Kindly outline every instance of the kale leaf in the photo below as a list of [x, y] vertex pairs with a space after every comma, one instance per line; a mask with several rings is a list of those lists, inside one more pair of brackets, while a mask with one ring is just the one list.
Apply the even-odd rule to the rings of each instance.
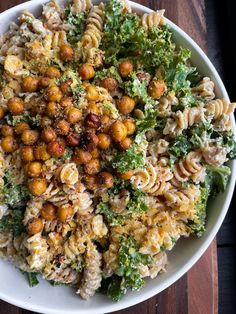
[[72, 11], [71, 6], [68, 6], [65, 11], [66, 15], [65, 22], [65, 24], [69, 24], [71, 26], [67, 33], [67, 38], [70, 44], [74, 45], [75, 44], [79, 41], [85, 29], [85, 22], [88, 14], [86, 13], [88, 12], [74, 13]]
[[210, 191], [207, 183], [206, 181], [204, 185], [200, 187], [201, 195], [199, 202], [196, 204], [195, 209], [197, 213], [197, 217], [196, 221], [190, 221], [189, 220], [188, 225], [191, 229], [193, 233], [200, 237], [202, 236], [205, 230], [206, 216], [206, 211], [207, 203]]
[[112, 165], [114, 169], [121, 173], [131, 170], [139, 168], [143, 168], [145, 164], [144, 156], [144, 152], [139, 150], [139, 147], [135, 142], [129, 149], [123, 152], [118, 152], [115, 156], [112, 161]]
[[19, 210], [11, 210], [8, 215], [3, 216], [1, 220], [0, 221], [0, 231], [6, 230], [8, 231], [12, 231], [14, 236], [15, 236], [19, 235], [25, 231], [25, 228], [22, 221], [24, 217], [24, 215], [23, 211]]
[[219, 166], [207, 165], [207, 178], [206, 176], [207, 183], [209, 187], [210, 192], [210, 196], [214, 197], [221, 192], [224, 192], [226, 188], [230, 177], [231, 171], [229, 167], [225, 166]]
[[125, 289], [122, 285], [122, 277], [120, 277], [116, 275], [112, 275], [111, 277], [107, 278], [103, 278], [101, 285], [101, 286], [98, 291], [99, 292], [107, 295], [108, 298], [115, 302], [116, 302], [122, 299], [122, 298], [125, 294]]
[[142, 133], [140, 132], [145, 132], [151, 129], [156, 127], [158, 114], [157, 110], [150, 109], [145, 112], [145, 117], [142, 119], [137, 119], [136, 122], [137, 128], [137, 132]]
[[4, 177], [3, 176], [4, 184], [3, 189], [1, 193], [4, 195], [4, 200], [6, 204], [13, 208], [18, 208], [24, 206], [24, 205], [30, 197], [30, 195], [28, 189], [23, 185], [13, 185], [12, 180], [12, 172], [10, 171], [6, 171]]

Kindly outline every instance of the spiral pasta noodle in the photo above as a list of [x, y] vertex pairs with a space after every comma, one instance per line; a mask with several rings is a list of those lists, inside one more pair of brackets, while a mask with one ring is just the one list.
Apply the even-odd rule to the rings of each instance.
[[168, 118], [166, 125], [163, 131], [164, 136], [165, 135], [169, 135], [174, 136], [179, 135], [182, 131], [195, 124], [206, 120], [204, 115], [205, 109], [202, 107], [193, 107], [191, 108], [186, 108], [182, 111], [177, 111], [173, 118]]
[[177, 163], [174, 170], [174, 177], [171, 184], [178, 185], [180, 184], [177, 182], [185, 182], [189, 180], [190, 179], [194, 181], [192, 182], [198, 183], [204, 180], [205, 174], [205, 168], [200, 163], [202, 159], [202, 154], [199, 152], [191, 151], [193, 152], [188, 153], [186, 157], [182, 160]]
[[90, 12], [86, 22], [86, 28], [84, 33], [79, 44], [85, 51], [85, 52], [92, 48], [98, 48], [100, 44], [102, 36], [103, 25], [105, 16], [104, 13], [104, 5], [105, 4], [101, 3], [97, 6], [93, 6]]
[[213, 116], [214, 119], [219, 119], [223, 114], [228, 115], [229, 115], [234, 112], [235, 104], [233, 103], [228, 103], [226, 99], [215, 99], [217, 100], [212, 100], [212, 101], [207, 103], [206, 106], [206, 114], [212, 116]]
[[81, 283], [79, 286], [79, 288], [78, 292], [82, 298], [87, 300], [92, 296], [94, 295], [96, 291], [100, 286], [102, 278], [101, 263], [101, 255], [94, 244], [90, 243], [87, 248], [85, 255], [85, 266], [83, 275]]
[[47, 262], [49, 257], [48, 247], [47, 242], [45, 237], [44, 237], [39, 233], [38, 233], [34, 235], [25, 240], [25, 246], [30, 254], [26, 257], [26, 259], [30, 267], [33, 271], [41, 271]]
[[173, 177], [173, 175], [170, 168], [162, 166], [158, 167], [159, 166], [153, 166], [151, 162], [147, 162], [145, 169], [139, 169], [134, 172], [134, 175], [131, 179], [132, 183], [138, 188], [147, 193], [154, 196], [162, 195], [164, 192], [170, 188], [170, 183], [167, 181], [170, 181]]
[[43, 277], [48, 280], [56, 282], [64, 283], [65, 284], [76, 284], [78, 281], [80, 277], [80, 274], [70, 267], [69, 266], [65, 268], [61, 267], [57, 267], [54, 263], [48, 263], [44, 269], [43, 270]]
[[145, 29], [149, 30], [156, 26], [161, 26], [165, 24], [164, 14], [165, 10], [157, 10], [156, 12], [146, 13], [142, 16], [142, 25]]
[[88, 10], [90, 10], [90, 9], [92, 6], [91, 0], [72, 0], [72, 4], [71, 8], [72, 12], [76, 14], [79, 13], [84, 12]]
[[214, 82], [211, 81], [209, 77], [204, 77], [196, 86], [191, 89], [194, 95], [198, 97], [200, 97], [206, 100], [211, 100], [215, 98], [214, 87]]

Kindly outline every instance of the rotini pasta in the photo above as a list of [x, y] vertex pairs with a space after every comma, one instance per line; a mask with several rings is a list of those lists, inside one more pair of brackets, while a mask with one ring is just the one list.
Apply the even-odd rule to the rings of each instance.
[[142, 17], [142, 26], [146, 29], [150, 29], [156, 26], [161, 26], [165, 24], [164, 14], [165, 10], [157, 10], [156, 12], [148, 13], [150, 14], [145, 13]]
[[222, 99], [216, 99], [214, 83], [210, 78], [201, 76], [188, 57], [191, 51], [174, 44], [171, 28], [165, 24], [164, 10], [142, 15], [132, 12], [127, 0], [111, 0], [94, 5], [90, 0], [72, 0], [60, 6], [55, 0], [51, 0], [43, 5], [42, 15], [36, 18], [31, 12], [23, 11], [20, 15], [18, 24], [11, 23], [8, 31], [0, 37], [0, 256], [24, 271], [36, 273], [48, 281], [72, 286], [82, 298], [88, 300], [101, 286], [115, 302], [129, 289], [138, 290], [143, 286], [145, 277], [155, 278], [159, 273], [166, 271], [168, 252], [173, 249], [179, 238], [192, 235], [201, 236], [206, 228], [207, 200], [225, 187], [230, 175], [230, 169], [225, 163], [234, 157], [236, 144], [233, 135], [233, 118], [234, 104]]

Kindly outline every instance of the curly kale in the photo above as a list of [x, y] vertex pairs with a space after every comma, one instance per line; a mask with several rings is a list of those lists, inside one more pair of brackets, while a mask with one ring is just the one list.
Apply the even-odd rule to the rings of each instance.
[[14, 185], [12, 182], [12, 172], [10, 171], [6, 171], [4, 177], [3, 176], [4, 184], [3, 189], [1, 193], [4, 195], [4, 202], [8, 205], [13, 208], [18, 208], [23, 206], [27, 202], [30, 197], [30, 195], [28, 189], [23, 185]]
[[121, 224], [124, 220], [128, 216], [133, 213], [139, 213], [147, 211], [148, 209], [145, 198], [146, 194], [143, 192], [135, 188], [130, 182], [119, 179], [117, 179], [113, 187], [108, 190], [108, 194], [111, 196], [118, 195], [123, 191], [127, 191], [129, 195], [129, 200], [126, 206], [125, 211], [120, 214], [113, 212], [108, 202], [101, 201], [98, 205], [96, 211], [97, 212], [103, 214], [108, 222], [112, 225], [117, 225]]
[[224, 192], [227, 186], [231, 173], [231, 171], [229, 167], [225, 166], [219, 166], [207, 165], [207, 175], [206, 179], [210, 192], [210, 196], [213, 197], [214, 197], [221, 192]]
[[143, 254], [139, 252], [138, 244], [134, 238], [130, 237], [126, 238], [122, 237], [120, 241], [120, 248], [118, 254], [118, 259], [119, 265], [115, 275], [102, 281], [102, 285], [99, 291], [106, 294], [112, 301], [119, 301], [126, 293], [127, 289], [136, 290], [140, 290], [144, 284], [144, 281], [141, 276], [138, 269], [139, 265], [146, 265], [150, 263], [151, 259], [149, 255]]
[[106, 5], [105, 11], [106, 19], [104, 27], [104, 35], [101, 47], [105, 52], [106, 56], [106, 62], [109, 64], [116, 64], [118, 59], [125, 58], [133, 59], [134, 63], [138, 62], [144, 69], [153, 73], [159, 65], [168, 65], [172, 62], [175, 51], [175, 46], [171, 39], [172, 36], [171, 31], [169, 26], [165, 25], [161, 27], [154, 27], [148, 33], [142, 26], [139, 17], [135, 14], [124, 12], [121, 1], [115, 0], [111, 0]]
[[65, 11], [66, 15], [65, 22], [65, 24], [69, 24], [71, 27], [67, 33], [67, 38], [70, 44], [74, 45], [75, 44], [80, 40], [85, 29], [85, 23], [88, 13], [86, 12], [77, 13], [73, 13], [71, 9], [71, 6], [68, 6]]
[[11, 210], [8, 215], [3, 216], [1, 220], [0, 221], [0, 231], [5, 231], [3, 230], [11, 231], [15, 237], [16, 236], [19, 235], [25, 231], [25, 228], [22, 221], [24, 217], [24, 215], [23, 211], [19, 210]]
[[206, 216], [206, 211], [207, 203], [210, 192], [209, 187], [207, 183], [204, 184], [204, 185], [200, 187], [201, 195], [199, 202], [196, 204], [195, 209], [197, 213], [197, 217], [196, 221], [190, 221], [189, 220], [188, 225], [191, 229], [193, 233], [200, 237], [202, 236], [205, 230]]

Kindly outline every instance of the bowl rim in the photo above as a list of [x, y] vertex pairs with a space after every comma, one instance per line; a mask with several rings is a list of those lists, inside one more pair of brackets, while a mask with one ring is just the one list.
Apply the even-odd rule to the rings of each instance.
[[[120, 303], [112, 303], [109, 305], [105, 305], [99, 312], [94, 309], [90, 310], [88, 309], [75, 311], [73, 310], [66, 313], [74, 314], [76, 313], [87, 314], [110, 313], [115, 311], [124, 309], [142, 302], [150, 298], [164, 290], [173, 284], [189, 270], [201, 257], [207, 249], [215, 237], [220, 228], [227, 213], [233, 194], [235, 185], [236, 173], [236, 160], [232, 160], [231, 169], [231, 177], [227, 189], [227, 194], [225, 198], [224, 204], [222, 207], [215, 224], [204, 241], [190, 259], [186, 261], [180, 269], [174, 274], [165, 280], [165, 282], [151, 289], [136, 296], [133, 293], [132, 297], [125, 300]], [[221, 91], [225, 99], [229, 102], [229, 97], [225, 87], [217, 71], [212, 63], [205, 53], [193, 39], [184, 31], [174, 23], [165, 17], [167, 23], [180, 37], [184, 38], [201, 57], [207, 64], [213, 76], [214, 80], [218, 82]], [[38, 306], [34, 304], [26, 303], [25, 302], [5, 294], [0, 290], [0, 299], [16, 306], [39, 313], [58, 314], [63, 314], [65, 313], [57, 309], [48, 309], [47, 306]], [[30, 7], [32, 2], [36, 5], [42, 5], [50, 0], [31, 0], [12, 7], [0, 13], [0, 21], [3, 16], [23, 8], [27, 5]], [[132, 1], [128, 1], [133, 9], [145, 13], [149, 13], [155, 11], [147, 7]], [[232, 115], [232, 119], [234, 128], [234, 136], [236, 137], [235, 119]], [[101, 2], [100, 0], [94, 2]]]

